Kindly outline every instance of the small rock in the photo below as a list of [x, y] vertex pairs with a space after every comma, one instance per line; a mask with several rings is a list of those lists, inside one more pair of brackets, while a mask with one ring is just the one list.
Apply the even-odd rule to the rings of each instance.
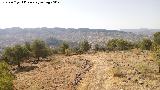
[[141, 85], [145, 83], [143, 81], [139, 81], [140, 86]]
[[135, 78], [135, 82], [138, 82], [137, 78], [136, 80]]
[[128, 79], [129, 80], [131, 80], [130, 76]]

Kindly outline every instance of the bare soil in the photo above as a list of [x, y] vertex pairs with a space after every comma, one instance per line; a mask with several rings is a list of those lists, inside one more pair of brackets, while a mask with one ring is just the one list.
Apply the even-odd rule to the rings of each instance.
[[146, 51], [141, 52], [141, 51], [136, 50], [132, 50], [132, 51], [106, 52], [100, 52], [93, 54], [74, 55], [72, 56], [56, 55], [49, 57], [45, 60], [43, 60], [37, 64], [25, 63], [23, 63], [24, 68], [25, 69], [19, 72], [15, 72], [16, 79], [14, 80], [14, 84], [15, 90], [160, 90], [160, 74], [156, 72], [158, 72], [158, 66], [154, 60], [153, 60], [150, 52]]

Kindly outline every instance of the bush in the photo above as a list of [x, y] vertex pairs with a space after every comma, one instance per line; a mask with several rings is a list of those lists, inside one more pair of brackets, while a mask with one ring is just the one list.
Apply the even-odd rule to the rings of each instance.
[[29, 56], [29, 51], [26, 47], [19, 45], [15, 45], [14, 47], [10, 47], [6, 48], [5, 49], [3, 53], [3, 57], [5, 57], [6, 61], [12, 64], [17, 64], [19, 68], [21, 67], [20, 64], [24, 59], [25, 58]]
[[80, 50], [78, 51], [87, 52], [91, 47], [91, 46], [87, 40], [85, 40], [79, 43]]
[[75, 47], [71, 48], [72, 53], [75, 54], [82, 54], [83, 53], [80, 49], [79, 47]]
[[154, 51], [153, 56], [155, 60], [158, 65], [159, 69], [158, 67], [159, 71], [160, 74], [160, 50], [158, 51]]
[[109, 40], [107, 43], [107, 49], [111, 51], [116, 50], [117, 46], [117, 40], [119, 39], [111, 39], [113, 40]]
[[130, 49], [131, 43], [128, 42], [122, 39], [119, 39], [117, 43], [117, 46], [118, 50], [126, 50]]
[[25, 46], [31, 53], [31, 43], [29, 42], [25, 42]]
[[109, 67], [108, 73], [110, 76], [117, 77], [123, 77], [124, 76], [122, 72], [121, 67], [111, 67], [110, 69]]
[[141, 43], [140, 44], [140, 48], [143, 50], [151, 50], [152, 42], [150, 39], [143, 39]]
[[9, 71], [9, 67], [7, 63], [3, 62], [0, 62], [0, 90], [13, 90], [13, 85], [12, 80], [14, 79], [12, 75]]
[[64, 41], [60, 47], [60, 52], [63, 54], [65, 54], [65, 50], [69, 48], [69, 45], [65, 42]]
[[53, 48], [55, 49], [50, 49], [52, 50], [52, 54], [58, 54], [58, 49]]
[[94, 47], [95, 52], [96, 51], [99, 51], [100, 49], [100, 47], [97, 43]]
[[159, 69], [158, 67], [159, 71], [160, 74], [160, 32], [156, 32], [153, 36], [154, 36], [153, 39], [154, 40], [152, 48], [153, 52], [153, 56], [158, 65]]
[[70, 56], [72, 52], [70, 49], [65, 49], [65, 54], [66, 56]]
[[49, 55], [49, 49], [44, 41], [39, 40], [35, 40], [32, 44], [31, 46], [32, 50], [33, 56], [39, 60], [40, 57], [45, 58]]
[[97, 43], [94, 47], [94, 51], [106, 51], [106, 47], [98, 44]]
[[153, 36], [154, 36], [153, 39], [156, 44], [160, 45], [160, 32], [156, 32]]
[[152, 72], [152, 70], [148, 64], [144, 62], [143, 62], [136, 64], [136, 67], [140, 73], [141, 72], [144, 76], [145, 75], [148, 73]]
[[131, 43], [131, 42], [126, 41], [122, 39], [111, 39], [113, 40], [109, 40], [107, 44], [107, 49], [111, 51], [122, 50], [128, 50], [134, 47], [133, 46]]

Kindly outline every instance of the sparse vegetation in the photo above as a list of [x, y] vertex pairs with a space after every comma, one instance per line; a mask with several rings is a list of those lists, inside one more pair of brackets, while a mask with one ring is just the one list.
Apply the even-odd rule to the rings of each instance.
[[0, 90], [13, 90], [13, 79], [14, 79], [12, 74], [10, 73], [9, 66], [6, 62], [1, 61], [0, 64]]
[[121, 71], [121, 68], [117, 66], [118, 67], [114, 67], [110, 68], [108, 72], [111, 76], [116, 77], [123, 77], [123, 75]]
[[72, 53], [75, 54], [82, 54], [83, 53], [80, 49], [79, 47], [75, 47], [71, 48]]
[[66, 56], [70, 56], [72, 52], [71, 49], [65, 49], [65, 54]]
[[111, 39], [113, 40], [109, 40], [107, 44], [107, 49], [111, 51], [122, 50], [128, 50], [132, 48], [133, 46], [131, 43], [126, 41], [122, 39]]
[[160, 32], [156, 32], [153, 36], [154, 36], [153, 39], [156, 44], [160, 45]]
[[54, 54], [58, 54], [58, 49], [56, 48], [52, 49], [51, 48], [51, 53]]
[[[104, 45], [99, 44], [99, 43], [94, 46], [94, 49], [91, 48], [91, 43], [86, 40], [83, 41], [79, 43], [79, 46], [75, 46], [73, 47], [68, 43], [64, 42], [59, 46], [55, 48], [49, 48], [44, 41], [40, 40], [36, 40], [31, 43], [27, 42], [23, 45], [16, 45], [12, 47], [5, 48], [3, 52], [3, 59], [8, 63], [2, 62], [0, 62], [0, 78], [0, 90], [12, 90], [13, 88], [12, 82], [13, 78], [9, 71], [7, 63], [11, 65], [14, 64], [18, 65], [19, 69], [21, 67], [21, 63], [28, 57], [30, 60], [30, 57], [35, 58], [39, 61], [41, 57], [43, 60], [43, 58], [47, 61], [52, 61], [52, 63], [48, 62], [45, 63], [43, 62], [36, 64], [39, 67], [43, 68], [43, 70], [41, 70], [42, 75], [48, 75], [47, 73], [51, 71], [53, 71], [49, 75], [49, 78], [43, 80], [50, 80], [53, 82], [55, 80], [55, 83], [57, 83], [56, 79], [55, 79], [53, 79], [53, 72], [56, 77], [66, 76], [72, 79], [64, 82], [67, 82], [64, 87], [71, 84], [72, 85], [78, 85], [79, 80], [83, 80], [80, 74], [84, 74], [88, 72], [90, 73], [86, 75], [94, 75], [101, 78], [93, 78], [93, 80], [98, 79], [99, 81], [106, 82], [105, 80], [109, 80], [105, 73], [110, 73], [112, 77], [109, 79], [123, 79], [123, 82], [131, 83], [134, 84], [139, 85], [139, 81], [140, 81], [140, 85], [141, 85], [145, 84], [139, 80], [143, 78], [143, 79], [147, 81], [152, 81], [151, 76], [152, 75], [159, 77], [152, 72], [155, 67], [153, 69], [153, 65], [149, 66], [150, 63], [154, 64], [158, 64], [159, 70], [159, 74], [160, 72], [160, 33], [158, 32], [154, 34], [153, 41], [149, 39], [143, 39], [140, 43], [134, 42], [130, 42], [126, 40], [122, 39], [112, 39], [107, 42], [106, 47], [104, 43]], [[154, 58], [156, 61], [156, 63], [151, 60], [147, 57], [150, 55], [146, 53], [151, 53], [151, 49], [152, 50], [154, 54]], [[92, 62], [94, 66], [93, 71], [89, 72], [90, 67], [91, 69], [91, 63], [89, 62]], [[138, 53], [132, 51], [133, 48], [139, 48], [137, 49], [136, 49]], [[149, 89], [153, 86], [151, 84], [150, 87], [146, 86], [142, 86]], [[95, 49], [96, 53], [89, 54]], [[52, 54], [57, 54], [53, 57], [57, 57], [55, 58], [53, 60]], [[132, 77], [136, 78], [136, 80], [132, 80], [131, 76]], [[84, 55], [74, 55], [72, 54], [82, 54]], [[145, 74], [147, 78], [148, 79], [144, 79], [144, 78]], [[49, 43], [53, 44], [51, 39]], [[72, 73], [75, 75], [70, 75], [70, 73]], [[113, 68], [108, 68], [108, 66], [112, 67]], [[45, 83], [47, 82], [46, 86], [48, 82], [49, 81], [45, 81]], [[19, 76], [21, 75], [19, 74], [15, 74]], [[148, 78], [147, 75], [151, 75]], [[75, 80], [72, 83], [71, 80]], [[100, 52], [102, 51], [107, 51], [105, 52]], [[91, 80], [87, 79], [89, 80], [87, 81], [93, 81]], [[118, 85], [120, 83], [117, 83], [117, 87]], [[38, 70], [37, 72], [35, 69], [37, 75]], [[27, 63], [29, 62], [25, 62], [23, 63]], [[48, 72], [46, 71], [48, 68]], [[21, 74], [25, 74], [25, 72]], [[57, 75], [61, 74], [61, 76]], [[117, 82], [121, 82], [120, 80]], [[55, 86], [56, 88], [59, 86]], [[36, 77], [32, 78], [35, 79]], [[77, 68], [79, 69], [74, 69]], [[36, 69], [39, 70], [41, 69]], [[82, 71], [84, 72], [79, 72]], [[123, 84], [126, 85], [128, 84]], [[44, 88], [46, 87], [41, 87]]]
[[31, 43], [29, 42], [25, 42], [25, 47], [31, 52], [32, 51], [31, 48]]
[[29, 52], [28, 49], [23, 46], [19, 45], [15, 45], [14, 47], [9, 47], [4, 50], [3, 57], [5, 57], [6, 61], [10, 62], [8, 63], [12, 62], [18, 65], [19, 69], [21, 67], [20, 64], [24, 59], [25, 58], [28, 56], [29, 56]]
[[65, 54], [65, 52], [68, 48], [69, 50], [69, 45], [65, 42], [64, 41], [60, 47], [60, 52], [63, 54]]
[[151, 50], [152, 45], [152, 41], [149, 39], [143, 39], [140, 44], [140, 48], [143, 50]]
[[136, 63], [136, 67], [138, 71], [144, 75], [145, 75], [152, 72], [151, 67], [150, 69], [149, 65], [146, 64], [148, 63], [142, 62], [137, 64]]
[[154, 46], [153, 48], [155, 49], [153, 49], [154, 57], [158, 65], [159, 69], [159, 74], [160, 72], [160, 32], [156, 32], [153, 36], [155, 37], [153, 37], [154, 43], [153, 47]]
[[99, 51], [100, 49], [100, 47], [97, 43], [94, 47], [95, 52], [96, 51]]
[[33, 56], [38, 59], [39, 62], [40, 57], [45, 58], [49, 55], [49, 51], [47, 46], [44, 41], [39, 40], [35, 40], [32, 44], [31, 46], [32, 50]]
[[85, 52], [87, 52], [91, 47], [91, 46], [87, 40], [85, 40], [79, 43], [80, 51]]

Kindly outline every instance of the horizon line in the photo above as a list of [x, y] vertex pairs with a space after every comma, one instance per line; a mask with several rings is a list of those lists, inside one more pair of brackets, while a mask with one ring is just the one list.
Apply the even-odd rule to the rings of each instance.
[[71, 29], [99, 29], [112, 30], [128, 30], [126, 29], [131, 30], [137, 29], [140, 30], [146, 29], [149, 30], [153, 30], [160, 29], [160, 28], [119, 28], [115, 29], [107, 28], [109, 29], [105, 28], [96, 28], [82, 27], [77, 28], [69, 27], [68, 28], [62, 27], [47, 27], [43, 26], [45, 27], [9, 27], [1, 28], [0, 26], [0, 29], [4, 29], [15, 28], [19, 28], [23, 29], [30, 28], [34, 29], [37, 28], [58, 28]]

